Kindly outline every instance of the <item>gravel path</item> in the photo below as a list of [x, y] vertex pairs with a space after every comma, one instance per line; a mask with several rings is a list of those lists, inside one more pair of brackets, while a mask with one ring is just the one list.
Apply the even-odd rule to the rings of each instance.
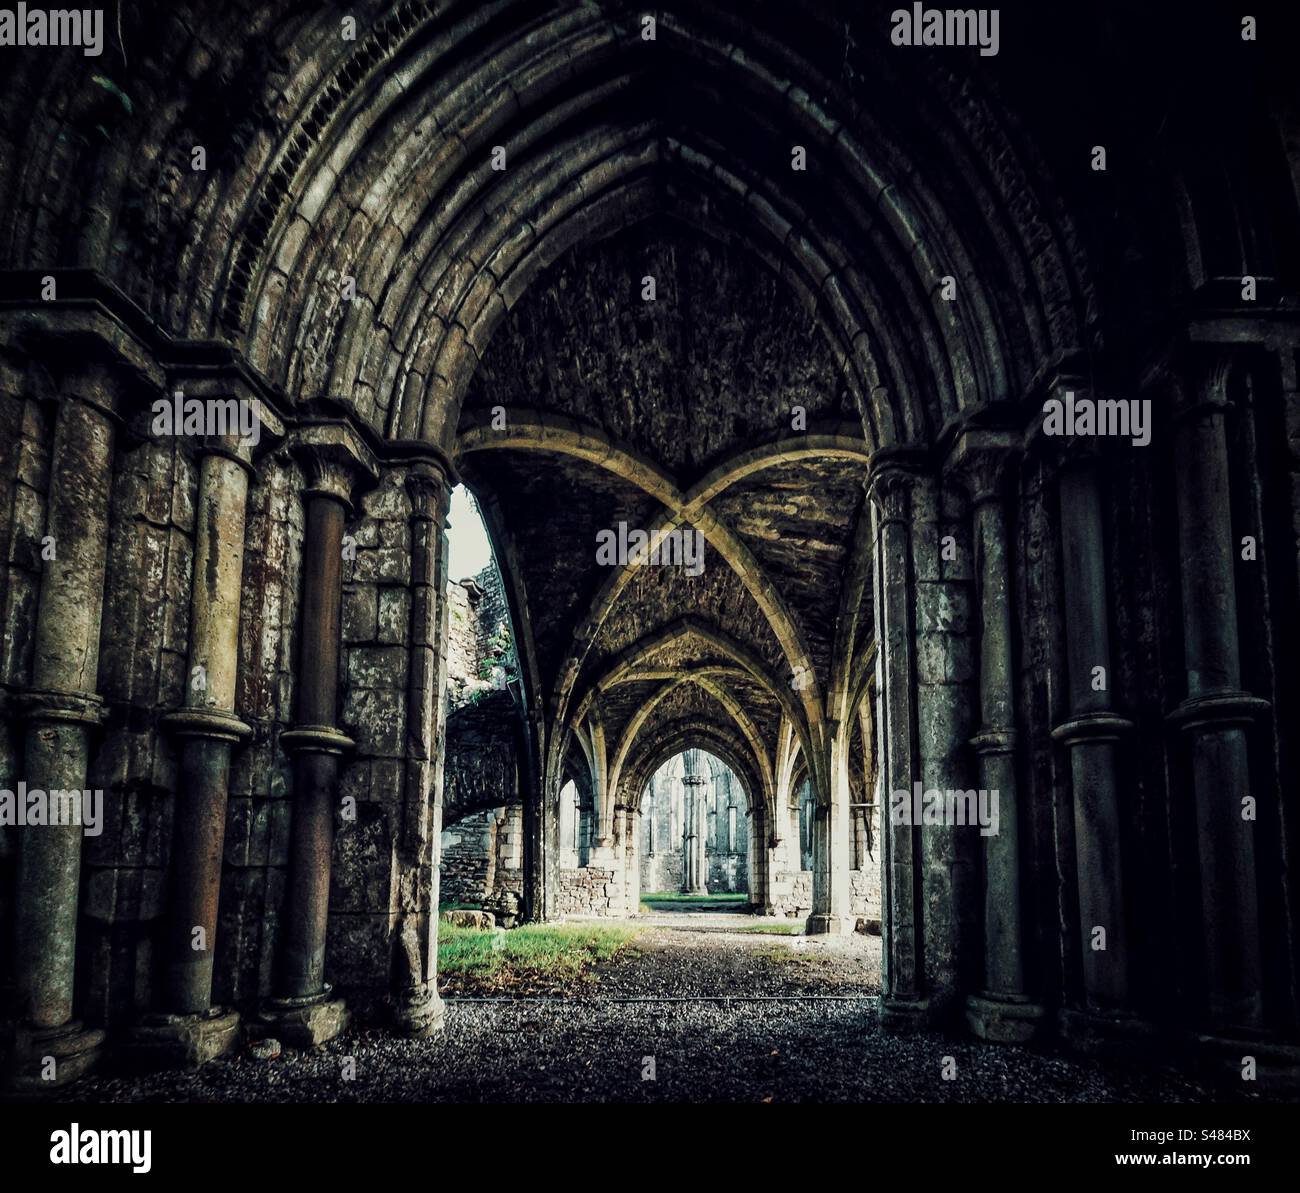
[[879, 994], [881, 938], [855, 934], [839, 937], [787, 936], [758, 931], [788, 922], [734, 913], [667, 913], [637, 916], [637, 935], [633, 944], [609, 961], [599, 965], [562, 993], [584, 997], [670, 996], [695, 997]]
[[[1210, 1090], [1184, 1077], [1128, 1065], [1067, 1059], [1049, 1052], [992, 1046], [933, 1035], [905, 1037], [881, 1034], [876, 1017], [881, 942], [876, 937], [802, 938], [743, 932], [743, 928], [774, 922], [729, 914], [669, 913], [641, 918], [635, 947], [600, 967], [564, 996], [483, 1001], [448, 999], [445, 1032], [434, 1040], [408, 1040], [375, 1031], [356, 1031], [312, 1055], [287, 1050], [276, 1060], [257, 1060], [246, 1051], [193, 1072], [126, 1077], [94, 1076], [65, 1093], [67, 1100], [94, 1102], [139, 1101], [342, 1102], [814, 1101], [911, 1102], [1225, 1101], [1243, 1098], [1236, 1090]], [[956, 1060], [955, 1080], [943, 1080], [945, 1057]]]
[[[365, 1032], [333, 1042], [316, 1055], [287, 1053], [279, 1060], [261, 1063], [247, 1056], [211, 1063], [198, 1074], [159, 1074], [127, 1080], [96, 1078], [81, 1084], [75, 1096], [84, 1101], [375, 1101], [402, 1102], [887, 1101], [1162, 1102], [1228, 1100], [1186, 1079], [1115, 1064], [1104, 1066], [1020, 1049], [945, 1040], [936, 1036], [896, 1037], [879, 1033], [873, 998], [851, 1001], [624, 1004], [543, 1000], [448, 1005], [445, 1033], [437, 1040], [416, 1041]], [[956, 1080], [940, 1077], [945, 1055], [956, 1059]], [[343, 1079], [348, 1057], [355, 1062], [355, 1080]]]

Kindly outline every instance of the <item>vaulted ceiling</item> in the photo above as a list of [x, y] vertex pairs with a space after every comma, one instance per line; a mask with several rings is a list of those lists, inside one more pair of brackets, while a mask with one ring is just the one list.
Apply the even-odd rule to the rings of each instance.
[[[783, 719], [802, 727], [834, 681], [832, 664], [849, 572], [867, 566], [864, 480], [867, 450], [858, 413], [824, 332], [787, 283], [741, 245], [719, 240], [673, 217], [669, 196], [664, 211], [565, 254], [523, 297], [497, 331], [469, 387], [460, 425], [461, 466], [484, 505], [516, 603], [522, 650], [531, 656], [539, 698], [557, 722], [604, 738], [610, 784], [644, 783], [650, 761], [668, 741], [701, 742], [712, 732], [714, 746], [730, 754], [753, 798], [771, 794], [774, 757]], [[704, 535], [703, 567], [610, 565], [597, 560], [598, 534], [621, 524], [631, 528], [674, 527]], [[646, 278], [654, 278], [654, 299], [644, 298]], [[632, 804], [641, 791], [628, 789], [619, 797]]]

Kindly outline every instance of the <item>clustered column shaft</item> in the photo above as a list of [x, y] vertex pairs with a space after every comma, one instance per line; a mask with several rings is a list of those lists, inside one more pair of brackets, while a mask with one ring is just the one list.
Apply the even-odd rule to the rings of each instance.
[[1096, 457], [1079, 453], [1065, 462], [1058, 481], [1063, 567], [1070, 717], [1052, 735], [1070, 749], [1084, 1012], [1070, 1028], [1089, 1035], [1099, 1029], [1102, 1036], [1130, 1017], [1130, 971], [1119, 809], [1118, 744], [1133, 725], [1112, 710], [1111, 680], [1112, 670], [1103, 523]]
[[[93, 368], [67, 383], [58, 412], [51, 455], [47, 534], [53, 549], [41, 578], [31, 690], [21, 700], [27, 723], [24, 772], [28, 790], [80, 792], [85, 788], [91, 730], [102, 721], [102, 701], [96, 689], [109, 525], [109, 507], [114, 441], [111, 386], [106, 370]], [[15, 963], [20, 1024], [15, 1042], [14, 1084], [36, 1089], [73, 1080], [93, 1064], [104, 1033], [84, 1030], [73, 1019], [77, 915], [83, 825], [76, 823], [29, 825], [23, 830], [17, 875]]]
[[972, 500], [975, 567], [980, 632], [979, 669], [981, 729], [971, 742], [979, 758], [979, 788], [995, 794], [998, 810], [997, 831], [983, 837], [984, 994], [967, 1000], [967, 1023], [980, 1038], [1021, 1043], [1035, 1035], [1045, 1012], [1028, 998], [1024, 954], [1019, 817], [1012, 638], [1012, 572], [1005, 484], [1015, 453], [1004, 438], [981, 444], [970, 435], [959, 447]]
[[1198, 833], [1209, 1025], [1215, 1029], [1259, 1029], [1263, 1022], [1261, 949], [1259, 940], [1253, 817], [1246, 815], [1243, 803], [1251, 788], [1246, 730], [1253, 716], [1267, 709], [1267, 702], [1242, 692], [1226, 428], [1231, 358], [1213, 357], [1178, 413], [1175, 449], [1187, 697], [1171, 718], [1189, 740]]
[[[885, 459], [873, 471], [867, 483], [876, 522], [876, 591], [880, 596], [876, 609], [881, 695], [884, 792], [910, 791], [920, 768], [915, 743], [914, 677], [910, 524], [910, 493], [915, 474], [900, 461]], [[895, 823], [887, 814], [883, 833], [882, 898], [885, 910], [881, 1023], [893, 1029], [920, 1026], [928, 1012], [922, 983], [916, 832], [910, 824]]]
[[849, 834], [848, 727], [829, 721], [825, 727], [827, 737], [826, 798], [815, 800], [813, 811], [813, 879], [812, 908], [806, 924], [806, 934], [839, 934], [851, 930], [849, 894], [850, 870]]
[[306, 526], [303, 553], [296, 728], [281, 735], [281, 745], [294, 756], [294, 790], [278, 991], [265, 1013], [289, 1042], [315, 1047], [345, 1028], [348, 1016], [341, 1000], [331, 1000], [324, 977], [333, 833], [340, 756], [354, 744], [336, 725], [341, 645], [341, 579], [343, 539], [352, 485], [351, 469], [331, 453], [311, 451], [308, 455], [314, 482], [304, 493]]
[[682, 779], [684, 790], [683, 892], [695, 894], [707, 894], [707, 863], [706, 856], [707, 824], [707, 799], [704, 793], [707, 780], [699, 771], [702, 764], [697, 750], [687, 750], [684, 757], [685, 774]]
[[[209, 451], [201, 460], [191, 601], [191, 636], [185, 710], [168, 717], [166, 724], [183, 738], [173, 860], [176, 879], [172, 920], [167, 943], [166, 1006], [179, 1014], [200, 1014], [210, 1009], [231, 747], [249, 734], [250, 728], [234, 716], [248, 475], [246, 463], [225, 451]], [[206, 945], [197, 948], [194, 930], [201, 929]]]
[[437, 988], [439, 841], [442, 820], [443, 730], [448, 612], [444, 598], [446, 574], [446, 540], [444, 531], [449, 497], [447, 481], [442, 468], [432, 463], [418, 463], [409, 470], [406, 487], [411, 499], [411, 638], [407, 698], [407, 730], [406, 795], [411, 817], [404, 829], [402, 849], [413, 851], [415, 864], [429, 867], [433, 879], [428, 902], [403, 913], [417, 943], [420, 971], [400, 974], [399, 987], [393, 991], [396, 1024], [412, 1035], [430, 1035], [440, 1027], [444, 1012]]

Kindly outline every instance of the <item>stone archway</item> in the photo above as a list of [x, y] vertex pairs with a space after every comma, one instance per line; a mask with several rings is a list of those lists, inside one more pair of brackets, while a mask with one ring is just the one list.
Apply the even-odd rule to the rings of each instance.
[[[13, 462], [6, 487], [18, 545], [4, 570], [12, 646], [5, 673], [6, 765], [33, 786], [111, 791], [116, 817], [105, 843], [27, 836], [13, 880], [23, 1066], [38, 1043], [88, 1066], [106, 1030], [206, 1057], [230, 1046], [241, 1011], [311, 1044], [339, 1032], [351, 1007], [415, 1034], [438, 1028], [436, 858], [445, 780], [445, 521], [449, 486], [463, 474], [482, 496], [519, 630], [523, 719], [517, 753], [531, 916], [556, 910], [558, 794], [580, 757], [591, 786], [595, 855], [616, 858], [644, 778], [640, 737], [716, 748], [745, 784], [770, 853], [782, 800], [803, 767], [816, 803], [815, 923], [840, 925], [862, 707], [870, 701], [882, 791], [996, 789], [1004, 803], [997, 837], [895, 821], [883, 826], [886, 1026], [967, 1025], [988, 1039], [1021, 1039], [1054, 1023], [1080, 1044], [1151, 1037], [1153, 1022], [1192, 1023], [1210, 1040], [1296, 1037], [1294, 746], [1278, 728], [1297, 709], [1276, 661], [1289, 639], [1272, 611], [1295, 607], [1294, 451], [1281, 449], [1295, 420], [1293, 115], [1228, 84], [1219, 99], [1249, 133], [1177, 128], [1163, 141], [1159, 88], [1087, 97], [1090, 118], [1120, 129], [1132, 171], [1098, 180], [1048, 134], [1081, 101], [1055, 93], [1050, 62], [1018, 62], [996, 86], [959, 58], [907, 57], [829, 3], [668, 4], [650, 41], [634, 6], [358, 3], [356, 40], [339, 37], [333, 11], [270, 3], [249, 16], [185, 3], [131, 17], [142, 48], [127, 84], [150, 102], [118, 112], [69, 60], [21, 64], [4, 83], [11, 109], [41, 117], [4, 133], [3, 236], [3, 363]], [[1051, 434], [1045, 404], [1120, 396], [1153, 403], [1152, 450]], [[177, 440], [151, 431], [150, 401], [177, 390], [258, 410], [259, 439]], [[702, 544], [704, 569], [597, 561], [597, 534], [623, 527]], [[1227, 182], [1243, 161], [1275, 182], [1247, 197]], [[1261, 832], [1222, 796], [1258, 785]], [[1253, 570], [1236, 563], [1243, 538], [1272, 546]], [[1186, 927], [1202, 885], [1222, 912]], [[1265, 280], [1266, 303], [1244, 298], [1244, 278]], [[1196, 826], [1179, 821], [1184, 775]], [[65, 546], [41, 559], [41, 530]]]

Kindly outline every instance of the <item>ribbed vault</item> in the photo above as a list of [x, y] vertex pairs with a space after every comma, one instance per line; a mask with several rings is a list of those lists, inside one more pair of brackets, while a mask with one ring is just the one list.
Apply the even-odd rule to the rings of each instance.
[[[501, 549], [531, 705], [545, 718], [551, 775], [571, 729], [604, 710], [625, 729], [628, 698], [600, 677], [687, 614], [753, 657], [732, 676], [708, 675], [710, 716], [736, 728], [735, 705], [768, 743], [784, 715], [818, 767], [823, 721], [848, 714], [869, 632], [869, 535], [861, 477], [873, 450], [931, 442], [962, 416], [1023, 393], [1040, 364], [1083, 348], [1090, 287], [1068, 221], [1039, 196], [1041, 169], [995, 100], [953, 59], [902, 62], [882, 38], [857, 37], [831, 5], [756, 3], [742, 15], [707, 2], [659, 8], [653, 41], [631, 3], [464, 2], [355, 5], [356, 40], [344, 38], [335, 12], [262, 11], [237, 35], [224, 14], [198, 16], [182, 80], [137, 79], [138, 122], [89, 104], [79, 118], [107, 121], [106, 143], [87, 160], [99, 201], [68, 253], [102, 267], [179, 336], [227, 338], [293, 400], [326, 395], [347, 403], [382, 437], [430, 442], [469, 470]], [[619, 523], [656, 532], [698, 530], [708, 545], [704, 573], [593, 564], [595, 534]], [[658, 664], [684, 692], [708, 694], [697, 665], [736, 664], [735, 656]], [[10, 254], [30, 259], [45, 233], [34, 209], [11, 227]], [[34, 169], [9, 185], [59, 205]], [[24, 161], [50, 160], [58, 146], [26, 144]], [[168, 254], [178, 268], [158, 277], [149, 250]], [[208, 47], [231, 45], [236, 65], [217, 65]], [[637, 290], [647, 274], [662, 288], [652, 305]], [[193, 146], [205, 148], [207, 169], [190, 169]]]

